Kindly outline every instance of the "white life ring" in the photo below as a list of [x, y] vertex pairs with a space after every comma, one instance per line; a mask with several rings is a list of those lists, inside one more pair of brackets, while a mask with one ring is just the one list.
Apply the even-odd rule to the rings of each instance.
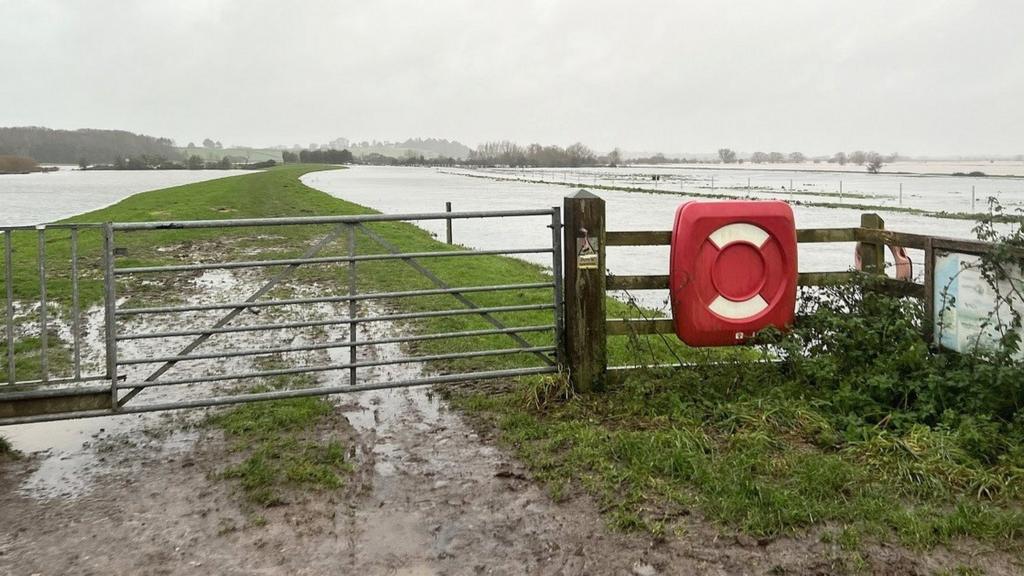
[[[769, 304], [760, 293], [760, 290], [755, 290], [752, 296], [741, 299], [733, 299], [722, 294], [717, 282], [713, 280], [718, 294], [708, 306], [710, 310], [719, 316], [732, 320], [743, 320], [756, 316], [769, 308]], [[724, 252], [726, 247], [736, 243], [746, 243], [756, 248], [758, 255], [771, 236], [768, 232], [755, 225], [747, 223], [732, 223], [719, 228], [708, 236], [708, 240], [718, 248], [720, 254]]]

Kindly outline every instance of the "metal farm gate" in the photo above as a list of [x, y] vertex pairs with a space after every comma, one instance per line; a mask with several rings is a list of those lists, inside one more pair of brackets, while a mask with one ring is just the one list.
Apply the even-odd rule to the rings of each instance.
[[[4, 236], [4, 279], [6, 305], [3, 362], [6, 383], [0, 385], [0, 424], [211, 406], [242, 402], [554, 373], [561, 363], [562, 305], [561, 210], [533, 210], [96, 224], [0, 228]], [[536, 228], [540, 246], [470, 250], [451, 245], [417, 252], [427, 234], [398, 222], [467, 220], [513, 219], [517, 226]], [[524, 255], [550, 264], [552, 273], [529, 283], [505, 283], [483, 263], [479, 273], [461, 275], [462, 263], [501, 255]], [[454, 277], [472, 277], [478, 281], [459, 284]]]

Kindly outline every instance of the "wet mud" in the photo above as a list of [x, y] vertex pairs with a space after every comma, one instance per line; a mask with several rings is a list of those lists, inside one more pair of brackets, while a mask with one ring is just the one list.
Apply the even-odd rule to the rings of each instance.
[[[291, 492], [282, 505], [264, 508], [245, 502], [237, 486], [218, 474], [239, 457], [219, 431], [202, 423], [210, 411], [196, 410], [22, 426], [0, 430], [29, 456], [0, 462], [0, 574], [235, 574], [546, 575], [623, 574], [832, 574], [847, 571], [849, 557], [835, 545], [821, 543], [820, 534], [761, 540], [734, 536], [694, 516], [683, 532], [662, 538], [612, 531], [582, 489], [565, 501], [554, 501], [507, 449], [493, 441], [494, 432], [457, 413], [428, 387], [364, 392], [332, 397], [341, 416], [319, 434], [342, 441], [355, 468], [342, 489], [332, 492]], [[866, 572], [885, 574], [928, 574], [975, 559], [938, 549], [923, 554], [892, 547], [866, 549]], [[376, 382], [419, 376], [423, 366], [404, 364], [369, 368], [360, 376]], [[230, 275], [198, 280], [213, 300], [238, 291], [251, 281]], [[1017, 573], [1010, 559], [991, 551], [983, 560], [988, 573]], [[404, 355], [398, 344], [360, 350], [360, 359], [388, 359]], [[315, 352], [310, 361], [347, 362], [348, 349]], [[361, 336], [374, 339], [401, 329], [398, 325], [374, 324]], [[231, 345], [259, 346], [287, 344], [280, 335]], [[346, 382], [347, 371], [318, 375], [327, 386]], [[238, 358], [230, 369], [252, 369], [253, 358]], [[346, 337], [343, 326], [325, 335], [333, 340]], [[168, 386], [163, 399], [186, 393]], [[151, 354], [168, 350], [138, 349], [132, 353]]]

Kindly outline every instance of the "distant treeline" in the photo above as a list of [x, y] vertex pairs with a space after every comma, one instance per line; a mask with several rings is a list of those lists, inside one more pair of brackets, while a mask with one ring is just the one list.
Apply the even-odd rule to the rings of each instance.
[[460, 142], [454, 140], [450, 141], [446, 139], [428, 138], [411, 138], [397, 144], [398, 147], [409, 149], [426, 151], [431, 152], [442, 158], [465, 158], [471, 153], [471, 149]]
[[177, 160], [182, 159], [170, 139], [135, 134], [126, 131], [89, 129], [71, 130], [57, 130], [40, 127], [0, 127], [0, 155], [12, 155], [29, 157], [39, 162], [65, 164], [90, 164], [113, 163], [119, 159], [146, 156], [156, 156]]
[[299, 162], [306, 163], [347, 164], [353, 163], [354, 159], [353, 154], [347, 149], [342, 150], [328, 149], [318, 149], [316, 150], [302, 150], [297, 153], [286, 151], [282, 151], [282, 159], [284, 163], [295, 163]]
[[297, 153], [289, 151], [282, 151], [282, 158], [284, 163], [299, 163], [350, 164], [383, 165], [415, 165], [438, 166], [451, 166], [462, 161], [449, 157], [435, 157], [427, 158], [422, 155], [405, 155], [401, 157], [388, 156], [377, 152], [356, 156], [347, 149], [340, 150], [330, 149], [318, 149], [316, 150], [301, 150]]
[[537, 143], [523, 146], [511, 141], [496, 141], [481, 144], [472, 152], [464, 163], [478, 165], [496, 165], [546, 167], [575, 167], [614, 163], [611, 158], [599, 158], [592, 150], [582, 143], [577, 143], [565, 148], [555, 145], [544, 146]]
[[617, 148], [606, 154], [597, 154], [584, 144], [578, 142], [565, 148], [555, 145], [532, 144], [524, 146], [508, 141], [498, 141], [480, 144], [463, 163], [474, 165], [499, 165], [533, 167], [572, 167], [595, 166], [617, 166], [625, 163], [636, 164], [663, 164], [698, 163], [698, 159], [670, 158], [660, 153], [647, 157], [625, 159], [621, 150]]
[[275, 166], [277, 162], [272, 159], [255, 163], [237, 163], [227, 156], [218, 161], [208, 161], [198, 155], [192, 155], [183, 161], [173, 161], [161, 156], [140, 155], [135, 157], [117, 158], [112, 164], [96, 164], [90, 165], [83, 163], [79, 164], [82, 170], [203, 170], [217, 169], [222, 170], [237, 168], [248, 169], [263, 169]]
[[[398, 157], [377, 152], [358, 154], [346, 149], [320, 149], [281, 152], [284, 163], [317, 163], [340, 164], [446, 166], [462, 165], [481, 166], [554, 167], [615, 166], [626, 163], [620, 150], [616, 149], [607, 154], [599, 155], [582, 143], [577, 143], [564, 148], [560, 146], [533, 144], [525, 146], [509, 141], [495, 141], [479, 145], [476, 150], [470, 151], [467, 158], [448, 156], [429, 157], [413, 154], [406, 150], [402, 156]], [[670, 158], [661, 153], [648, 157], [631, 159], [629, 163], [645, 164], [696, 163], [698, 159]]]

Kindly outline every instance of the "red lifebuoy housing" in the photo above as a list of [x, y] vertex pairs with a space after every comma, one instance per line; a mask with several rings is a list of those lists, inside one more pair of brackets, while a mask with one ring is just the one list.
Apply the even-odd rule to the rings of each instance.
[[719, 202], [687, 202], [677, 210], [672, 239], [670, 263], [670, 295], [676, 334], [690, 346], [715, 346], [741, 344], [766, 326], [783, 328], [792, 322], [795, 309], [797, 278], [797, 246], [793, 214], [787, 203], [776, 201], [723, 201]]

